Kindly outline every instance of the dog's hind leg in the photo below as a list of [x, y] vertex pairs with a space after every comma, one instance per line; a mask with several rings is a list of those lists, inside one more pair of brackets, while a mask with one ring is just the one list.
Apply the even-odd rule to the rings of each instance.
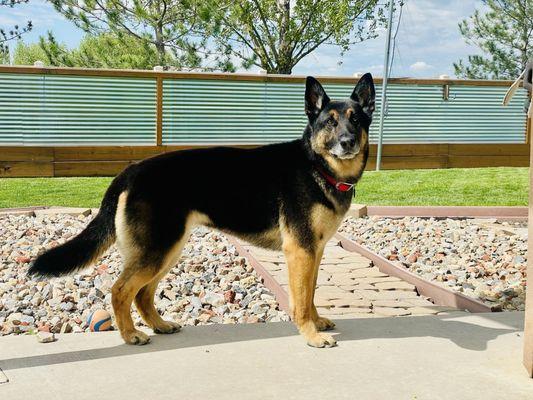
[[159, 333], [168, 334], [177, 332], [181, 327], [177, 322], [167, 321], [163, 320], [159, 314], [154, 304], [154, 300], [155, 292], [160, 281], [167, 273], [178, 261], [182, 250], [189, 236], [187, 232], [176, 244], [169, 252], [163, 263], [162, 267], [159, 272], [150, 282], [140, 289], [135, 298], [135, 303], [138, 310], [145, 323], [153, 329], [155, 333]]
[[152, 280], [157, 273], [155, 269], [142, 267], [137, 261], [126, 260], [125, 268], [115, 283], [112, 288], [112, 303], [117, 324], [121, 334], [126, 343], [131, 344], [137, 344], [141, 345], [149, 342], [149, 337], [145, 333], [135, 329], [131, 315], [131, 306], [134, 298], [142, 287]]
[[287, 260], [289, 276], [289, 284], [291, 304], [292, 317], [300, 332], [310, 346], [317, 347], [331, 347], [336, 345], [336, 342], [332, 336], [326, 333], [322, 333], [318, 331], [317, 326], [313, 317], [316, 312], [313, 308], [313, 302], [315, 279], [316, 276], [315, 271], [320, 260], [316, 251], [303, 248], [300, 244], [298, 240], [289, 233], [285, 233], [283, 240], [283, 250]]
[[155, 292], [160, 281], [159, 275], [149, 283], [140, 289], [135, 298], [135, 304], [139, 313], [147, 325], [151, 327], [155, 333], [163, 333], [167, 334], [174, 333], [180, 330], [181, 326], [177, 322], [167, 321], [163, 320], [159, 314], [154, 304], [154, 300]]

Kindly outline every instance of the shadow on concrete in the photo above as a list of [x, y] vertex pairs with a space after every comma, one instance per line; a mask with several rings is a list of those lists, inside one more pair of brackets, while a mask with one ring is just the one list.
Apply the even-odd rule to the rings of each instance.
[[[466, 350], [481, 351], [487, 349], [487, 343], [501, 335], [523, 330], [523, 313], [491, 313], [484, 313], [465, 317], [434, 316], [377, 318], [336, 320], [337, 327], [333, 333], [340, 333], [336, 336], [340, 346], [347, 341], [378, 340], [398, 339], [410, 337], [431, 337], [447, 339]], [[7, 359], [0, 361], [0, 366], [4, 371], [24, 368], [116, 357], [163, 351], [244, 341], [272, 339], [298, 335], [296, 328], [290, 323], [271, 323], [267, 324], [219, 325], [184, 327], [180, 333], [172, 335], [155, 335], [147, 346], [134, 346], [122, 344], [116, 346]], [[304, 345], [303, 340], [296, 345]]]

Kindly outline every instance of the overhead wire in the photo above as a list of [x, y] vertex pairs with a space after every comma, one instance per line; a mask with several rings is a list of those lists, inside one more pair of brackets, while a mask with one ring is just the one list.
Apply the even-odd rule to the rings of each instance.
[[389, 72], [389, 76], [392, 75], [392, 72], [396, 50], [396, 45], [397, 41], [396, 40], [401, 22], [404, 3], [404, 1], [400, 1], [400, 8], [397, 25], [393, 37], [393, 41], [392, 54], [390, 62], [388, 68]]

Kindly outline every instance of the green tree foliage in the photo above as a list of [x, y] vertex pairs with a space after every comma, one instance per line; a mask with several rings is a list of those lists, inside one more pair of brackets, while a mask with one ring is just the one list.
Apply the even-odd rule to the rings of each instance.
[[467, 43], [476, 45], [483, 51], [483, 55], [469, 55], [467, 61], [461, 60], [453, 65], [457, 77], [475, 79], [514, 79], [524, 70], [527, 60], [533, 58], [533, 0], [482, 0], [488, 8], [487, 12], [483, 13], [478, 10], [467, 20], [463, 20], [458, 26]]
[[39, 43], [27, 44], [20, 40], [17, 44], [13, 52], [13, 56], [11, 61], [13, 65], [32, 65], [36, 61], [42, 61], [48, 66], [53, 65], [47, 59], [46, 54], [40, 46]]
[[[94, 36], [106, 32], [110, 32], [120, 39], [128, 38], [133, 39], [144, 48], [154, 47], [157, 57], [157, 65], [178, 67], [184, 69], [231, 69], [231, 65], [217, 59], [212, 59], [206, 49], [207, 40], [203, 33], [203, 26], [212, 17], [211, 6], [211, 1], [199, 0], [50, 0], [58, 12], [62, 14], [86, 32]], [[205, 65], [206, 60], [214, 65]]]
[[[30, 31], [33, 27], [31, 21], [27, 21], [25, 25], [23, 26], [16, 25], [10, 28], [0, 27], [0, 63], [7, 63], [9, 60], [9, 49], [7, 45], [8, 41], [20, 39], [23, 34]], [[27, 0], [0, 0], [0, 7], [10, 7], [12, 8], [19, 4], [26, 3], [29, 1]]]
[[[242, 0], [238, 1], [219, 1], [217, 9], [219, 13], [214, 20], [218, 25], [213, 28], [211, 33], [219, 54], [240, 60], [245, 69], [255, 64], [270, 73], [290, 74], [295, 65], [306, 56], [323, 44], [330, 44], [339, 47], [342, 54], [354, 44], [376, 36], [375, 30], [378, 24], [383, 21], [383, 8], [377, 5], [377, 0]], [[386, 5], [383, 1], [382, 6]]]
[[[140, 69], [152, 69], [159, 60], [156, 49], [145, 42], [141, 42], [132, 37], [127, 36], [120, 38], [111, 33], [105, 33], [95, 36], [88, 35], [83, 38], [78, 48], [68, 49], [64, 44], [58, 43], [50, 31], [47, 37], [40, 37], [39, 43], [33, 44], [18, 43], [14, 53], [13, 63], [17, 65], [30, 65], [38, 60], [43, 61], [45, 65], [54, 66], [97, 68]], [[170, 54], [165, 54], [168, 58], [167, 65], [174, 64]]]

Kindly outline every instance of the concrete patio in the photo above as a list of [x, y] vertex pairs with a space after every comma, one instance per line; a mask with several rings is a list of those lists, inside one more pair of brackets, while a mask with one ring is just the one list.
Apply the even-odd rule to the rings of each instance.
[[9, 336], [0, 338], [0, 367], [9, 381], [0, 385], [0, 397], [4, 399], [35, 397], [41, 399], [211, 399], [432, 399], [533, 399], [533, 384], [522, 365], [522, 331], [523, 313], [495, 313], [487, 314], [425, 316], [397, 318], [344, 319], [337, 321], [339, 346], [332, 349], [315, 349], [306, 346], [290, 323], [234, 325], [216, 325], [186, 328], [176, 335], [153, 337], [151, 344], [143, 347], [124, 346], [117, 332], [106, 333], [61, 335], [56, 343], [40, 344], [32, 336]]

